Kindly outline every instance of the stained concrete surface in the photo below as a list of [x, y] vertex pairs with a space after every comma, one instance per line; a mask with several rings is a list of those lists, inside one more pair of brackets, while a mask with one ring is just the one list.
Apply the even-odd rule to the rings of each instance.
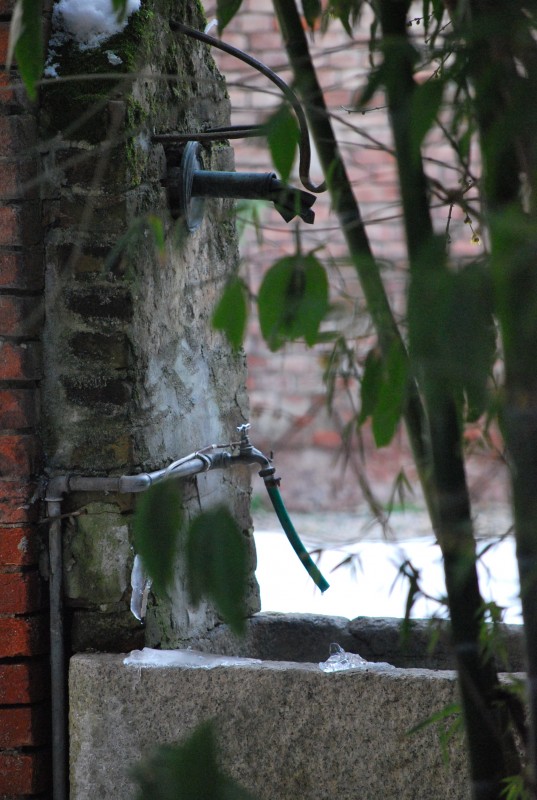
[[458, 699], [454, 672], [421, 670], [353, 671], [325, 674], [317, 665], [267, 661], [259, 665], [219, 667], [209, 670], [197, 668], [124, 666], [122, 656], [108, 654], [80, 654], [71, 659], [70, 686], [71, 800], [135, 798], [135, 787], [129, 774], [133, 766], [158, 743], [180, 742], [201, 722], [212, 718], [216, 723], [223, 767], [259, 800], [379, 800], [448, 800], [469, 798], [462, 738], [452, 739], [448, 767], [443, 763], [437, 725], [430, 725], [409, 736], [409, 729]]

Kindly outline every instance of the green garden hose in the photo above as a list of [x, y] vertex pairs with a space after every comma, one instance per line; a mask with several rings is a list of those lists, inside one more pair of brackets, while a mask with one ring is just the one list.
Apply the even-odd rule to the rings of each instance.
[[265, 484], [270, 498], [276, 514], [291, 545], [306, 570], [318, 588], [323, 593], [329, 588], [329, 584], [323, 576], [318, 568], [308, 553], [293, 525], [289, 517], [280, 494], [278, 487], [273, 480], [265, 480]]

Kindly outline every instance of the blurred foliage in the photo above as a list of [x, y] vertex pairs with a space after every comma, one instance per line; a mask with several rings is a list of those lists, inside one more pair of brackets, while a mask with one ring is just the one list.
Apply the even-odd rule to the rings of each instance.
[[176, 481], [167, 481], [155, 485], [138, 497], [133, 525], [134, 548], [141, 558], [145, 568], [152, 580], [155, 591], [159, 594], [165, 594], [173, 580], [179, 537], [183, 523], [180, 487]]
[[36, 83], [42, 76], [44, 62], [44, 50], [41, 8], [37, 14], [35, 0], [17, 0], [13, 9], [11, 21], [7, 63], [8, 69], [11, 64], [14, 53], [18, 68], [28, 94], [31, 99], [37, 99]]
[[192, 601], [196, 605], [203, 599], [209, 599], [234, 633], [244, 633], [246, 615], [245, 604], [249, 575], [248, 543], [242, 531], [227, 508], [222, 506], [200, 513], [190, 524], [184, 521], [180, 483], [176, 480], [165, 480], [156, 484], [138, 497], [133, 525], [135, 551], [140, 555], [145, 569], [152, 579], [154, 592], [158, 595], [166, 595], [172, 586], [179, 558], [185, 563], [187, 587]]
[[287, 256], [274, 263], [264, 276], [258, 295], [258, 312], [262, 334], [270, 349], [274, 351], [283, 347], [286, 342], [303, 338], [307, 345], [311, 346], [316, 343], [320, 324], [328, 310], [328, 282], [325, 268], [313, 253], [305, 254], [298, 252], [291, 256]]
[[299, 127], [296, 117], [288, 105], [284, 104], [279, 107], [269, 118], [264, 126], [268, 144], [273, 163], [283, 182], [288, 182], [296, 156], [299, 140]]
[[221, 769], [218, 758], [214, 725], [209, 721], [198, 726], [188, 739], [179, 745], [168, 745], [159, 747], [133, 770], [133, 776], [139, 787], [136, 800], [252, 800], [252, 796], [225, 773]]
[[246, 616], [245, 601], [249, 577], [248, 544], [246, 538], [234, 518], [225, 507], [219, 507], [198, 515], [189, 527], [186, 539], [187, 582], [192, 599], [196, 603], [205, 597], [213, 601], [215, 606], [235, 634], [245, 633]]

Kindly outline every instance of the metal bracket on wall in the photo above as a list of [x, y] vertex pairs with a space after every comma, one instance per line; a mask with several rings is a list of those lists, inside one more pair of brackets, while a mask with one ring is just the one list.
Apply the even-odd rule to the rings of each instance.
[[167, 175], [163, 183], [166, 187], [170, 209], [173, 219], [183, 218], [189, 231], [193, 232], [199, 227], [203, 218], [205, 198], [259, 199], [273, 202], [276, 209], [287, 223], [298, 216], [306, 223], [313, 224], [315, 216], [312, 207], [316, 199], [315, 195], [288, 185], [279, 180], [275, 173], [250, 173], [215, 171], [204, 170], [201, 157], [202, 147], [198, 141], [189, 141], [185, 145], [179, 167], [173, 164], [176, 160], [176, 152], [171, 159], [167, 152], [168, 164]]

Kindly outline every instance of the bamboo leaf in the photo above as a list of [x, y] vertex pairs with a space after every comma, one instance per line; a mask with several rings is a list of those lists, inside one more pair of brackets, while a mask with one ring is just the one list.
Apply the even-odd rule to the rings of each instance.
[[232, 347], [237, 351], [243, 343], [246, 327], [248, 314], [247, 291], [243, 281], [235, 276], [226, 286], [221, 298], [214, 311], [212, 319], [212, 324], [215, 329], [223, 331]]
[[447, 705], [438, 711], [433, 713], [427, 718], [417, 724], [407, 731], [407, 735], [412, 735], [434, 724], [437, 724], [454, 716], [459, 717], [461, 714], [461, 707], [459, 703], [453, 703]]
[[288, 181], [296, 155], [300, 136], [299, 127], [295, 116], [287, 104], [283, 104], [269, 119], [265, 126], [268, 143], [273, 163], [284, 182]]
[[303, 255], [297, 252], [295, 255], [282, 258], [271, 267], [264, 277], [258, 296], [258, 307], [260, 324], [263, 337], [272, 351], [278, 350], [288, 341], [304, 338], [307, 344], [311, 346], [316, 343], [320, 324], [328, 309], [328, 282], [325, 269], [313, 254]]
[[199, 515], [191, 524], [187, 533], [186, 544], [187, 579], [190, 594], [194, 603], [198, 603], [204, 596], [213, 601], [217, 609], [234, 633], [241, 634], [245, 628], [246, 607], [245, 600], [248, 582], [248, 552], [246, 540], [241, 530], [228, 510], [223, 506]]
[[368, 417], [372, 416], [376, 407], [378, 400], [383, 377], [383, 363], [381, 354], [379, 348], [374, 348], [367, 354], [361, 383], [360, 392], [361, 408], [358, 420], [358, 424], [362, 425]]
[[181, 494], [176, 482], [168, 481], [153, 486], [138, 498], [133, 522], [134, 544], [135, 550], [140, 556], [147, 572], [152, 579], [156, 593], [165, 593], [172, 582], [175, 560], [182, 523]]
[[242, 3], [242, 0], [217, 0], [217, 12], [218, 26], [220, 33], [222, 32], [238, 11]]
[[408, 364], [404, 351], [394, 343], [384, 366], [383, 379], [378, 394], [378, 399], [373, 413], [372, 428], [375, 441], [378, 448], [388, 445], [394, 436], [401, 417], [405, 402], [408, 377]]
[[317, 21], [321, 15], [322, 11], [322, 8], [320, 0], [303, 0], [302, 4], [305, 18], [310, 29], [313, 30]]
[[410, 106], [410, 114], [412, 121], [412, 138], [411, 147], [414, 158], [419, 157], [420, 149], [423, 142], [437, 115], [441, 105], [443, 95], [444, 85], [443, 81], [437, 78], [416, 86], [412, 96], [412, 100]]
[[448, 390], [457, 403], [466, 398], [468, 420], [475, 420], [484, 412], [488, 401], [488, 381], [496, 353], [496, 333], [492, 311], [493, 301], [487, 265], [477, 262], [456, 273], [446, 269], [423, 271], [421, 275], [414, 277], [411, 284], [409, 300], [409, 329], [412, 355], [418, 367], [426, 368], [433, 382], [444, 390]]
[[330, 0], [327, 10], [328, 14], [336, 18], [340, 21], [348, 35], [352, 37], [352, 28], [359, 18], [363, 2], [363, 0]]
[[368, 104], [376, 93], [385, 83], [385, 73], [384, 62], [376, 68], [371, 70], [369, 74], [367, 83], [365, 87], [358, 98], [357, 107], [359, 109], [364, 109]]
[[20, 74], [29, 97], [34, 100], [37, 95], [36, 84], [42, 75], [44, 64], [43, 36], [42, 31], [42, 16], [34, 0], [18, 0], [13, 13], [8, 51], [10, 60], [14, 51], [17, 60], [17, 64]]

